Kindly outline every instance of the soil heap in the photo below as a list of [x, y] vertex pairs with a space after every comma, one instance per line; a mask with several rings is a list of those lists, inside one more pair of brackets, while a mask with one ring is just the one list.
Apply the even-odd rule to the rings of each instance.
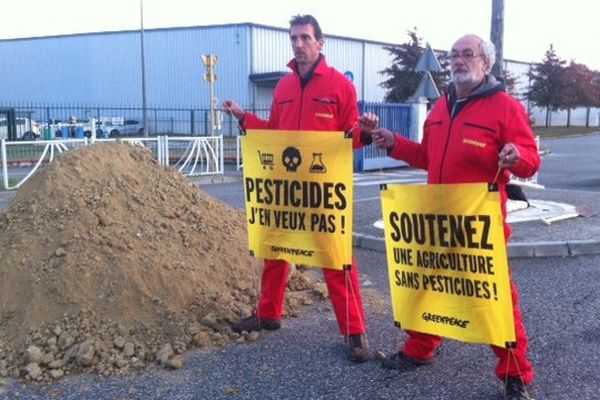
[[[174, 170], [158, 165], [148, 149], [123, 143], [95, 145], [66, 153], [24, 184], [7, 210], [0, 215], [0, 376], [22, 377], [27, 380], [48, 381], [79, 371], [94, 372], [104, 375], [127, 372], [155, 362], [173, 368], [182, 367], [182, 353], [191, 347], [221, 346], [231, 341], [256, 341], [257, 333], [241, 336], [230, 331], [229, 322], [251, 313], [260, 283], [260, 263], [248, 255], [246, 223], [243, 213], [207, 195]], [[288, 315], [297, 313], [298, 306], [326, 296], [322, 285], [314, 285], [302, 274], [294, 274], [288, 285], [296, 292], [288, 293], [286, 308]]]

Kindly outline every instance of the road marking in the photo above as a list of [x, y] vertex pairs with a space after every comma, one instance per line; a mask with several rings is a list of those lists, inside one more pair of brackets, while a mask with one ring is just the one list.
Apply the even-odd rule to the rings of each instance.
[[384, 172], [362, 173], [354, 174], [354, 182], [355, 186], [378, 186], [382, 184], [397, 183], [425, 183], [427, 179], [427, 173], [424, 171], [412, 171], [394, 172]]
[[425, 179], [413, 178], [407, 178], [405, 179], [387, 179], [368, 181], [360, 182], [356, 182], [355, 181], [354, 186], [369, 186], [385, 184], [400, 183], [425, 183]]
[[379, 196], [375, 197], [372, 197], [357, 199], [354, 200], [355, 203], [359, 202], [363, 202], [376, 200], [380, 200], [382, 198]]

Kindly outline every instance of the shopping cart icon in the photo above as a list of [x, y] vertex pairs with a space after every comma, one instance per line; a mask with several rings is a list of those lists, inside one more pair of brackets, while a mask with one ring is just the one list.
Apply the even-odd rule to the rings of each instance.
[[271, 153], [261, 153], [259, 149], [258, 151], [260, 162], [263, 167], [263, 169], [267, 169], [267, 167], [271, 170], [273, 170], [274, 164], [274, 155]]

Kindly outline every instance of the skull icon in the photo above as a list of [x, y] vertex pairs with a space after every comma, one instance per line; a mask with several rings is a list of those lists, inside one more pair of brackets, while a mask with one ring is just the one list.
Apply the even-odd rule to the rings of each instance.
[[300, 152], [297, 148], [293, 147], [287, 147], [283, 152], [282, 157], [282, 161], [288, 172], [296, 172], [298, 167], [301, 165], [302, 159]]

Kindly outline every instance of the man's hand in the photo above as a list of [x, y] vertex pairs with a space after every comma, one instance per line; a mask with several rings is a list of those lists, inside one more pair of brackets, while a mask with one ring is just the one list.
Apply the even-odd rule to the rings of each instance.
[[498, 165], [501, 168], [509, 168], [515, 165], [520, 159], [520, 153], [517, 147], [512, 143], [508, 143], [504, 145], [499, 154], [499, 158]]
[[237, 119], [238, 120], [242, 119], [243, 118], [245, 114], [245, 110], [242, 109], [238, 104], [231, 100], [226, 100], [223, 104], [223, 109], [226, 114], [231, 115]]
[[394, 134], [390, 131], [386, 129], [380, 128], [382, 129], [376, 129], [372, 131], [373, 143], [379, 148], [386, 149], [390, 149], [395, 146], [395, 141]]
[[378, 116], [372, 113], [367, 112], [358, 118], [359, 126], [361, 132], [371, 135], [372, 131], [377, 128], [379, 120]]

